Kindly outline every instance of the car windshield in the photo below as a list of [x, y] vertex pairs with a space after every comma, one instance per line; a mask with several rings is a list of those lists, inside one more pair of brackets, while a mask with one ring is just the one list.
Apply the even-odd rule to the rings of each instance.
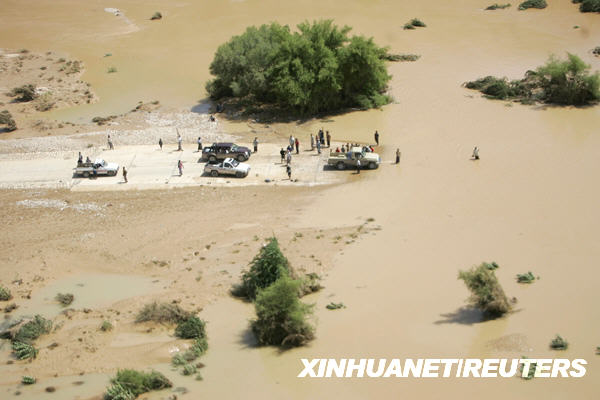
[[238, 147], [238, 146], [234, 144], [234, 145], [231, 146], [231, 151], [237, 151]]
[[233, 160], [232, 159], [231, 164], [233, 167], [237, 167], [239, 164], [239, 162], [235, 160]]

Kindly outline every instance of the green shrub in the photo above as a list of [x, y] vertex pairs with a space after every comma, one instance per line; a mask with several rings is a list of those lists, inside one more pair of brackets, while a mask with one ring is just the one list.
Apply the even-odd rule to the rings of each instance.
[[175, 335], [180, 338], [186, 339], [206, 338], [205, 326], [205, 322], [197, 317], [193, 316], [186, 320], [179, 322], [175, 330]]
[[107, 73], [115, 73], [117, 72], [117, 68], [113, 66], [112, 66], [107, 69]]
[[411, 25], [415, 27], [426, 27], [426, 24], [417, 18], [413, 18], [410, 22]]
[[517, 282], [522, 283], [531, 283], [536, 279], [534, 275], [529, 271], [527, 273], [523, 274], [517, 274]]
[[501, 316], [510, 310], [510, 304], [502, 288], [495, 275], [494, 269], [490, 269], [488, 263], [483, 263], [478, 266], [474, 267], [467, 271], [460, 271], [458, 278], [464, 281], [467, 287], [472, 293], [470, 301], [473, 305], [481, 310], [489, 316], [494, 317]]
[[27, 84], [22, 86], [14, 88], [9, 92], [9, 97], [17, 97], [16, 101], [23, 102], [28, 102], [33, 100], [37, 97], [36, 95], [35, 86], [32, 84]]
[[152, 302], [154, 303], [147, 304], [141, 309], [136, 317], [136, 323], [146, 322], [150, 321], [160, 323], [173, 324], [188, 320], [192, 315], [191, 313], [184, 310], [176, 304], [168, 303], [162, 303]]
[[161, 13], [157, 11], [158, 12], [156, 12], [152, 15], [151, 20], [158, 20], [162, 19], [162, 15]]
[[51, 94], [47, 92], [37, 97], [35, 103], [35, 109], [42, 112], [47, 111], [53, 108], [55, 104], [55, 102]]
[[21, 326], [14, 336], [13, 341], [31, 344], [42, 335], [49, 333], [52, 327], [52, 322], [46, 319], [39, 315], [35, 315], [35, 317]]
[[[350, 27], [337, 28], [330, 19], [311, 23], [305, 22], [297, 26], [299, 32], [292, 33], [289, 27], [275, 23], [249, 28], [240, 36], [235, 36], [228, 42], [219, 47], [210, 66], [210, 73], [216, 77], [205, 85], [211, 98], [216, 100], [226, 97], [242, 98], [249, 110], [260, 105], [272, 105], [284, 111], [302, 115], [336, 111], [344, 108], [367, 105], [375, 106], [385, 99], [389, 102], [389, 98], [381, 97], [387, 88], [387, 84], [391, 78], [387, 73], [384, 62], [379, 58], [385, 49], [378, 47], [372, 39], [361, 36], [349, 37]], [[360, 104], [356, 101], [362, 96], [368, 99]]]
[[293, 346], [300, 346], [314, 337], [314, 328], [306, 320], [313, 308], [299, 301], [298, 294], [300, 281], [290, 279], [286, 274], [264, 290], [260, 290], [256, 298], [255, 307], [257, 318], [250, 324], [258, 342], [262, 345]]
[[191, 364], [185, 364], [182, 371], [183, 375], [187, 376], [195, 374], [197, 372], [197, 368], [195, 365]]
[[552, 340], [550, 344], [550, 348], [556, 350], [566, 350], [568, 347], [568, 342], [559, 335], [557, 334], [555, 338], [553, 339]]
[[414, 25], [413, 25], [409, 22], [408, 22], [404, 24], [403, 27], [404, 30], [412, 30], [416, 29]]
[[21, 382], [22, 384], [27, 385], [35, 384], [36, 382], [36, 378], [31, 376], [23, 376]]
[[185, 365], [187, 362], [182, 353], [177, 353], [172, 357], [171, 362], [171, 364], [174, 366], [178, 366]]
[[493, 3], [495, 4], [489, 6], [485, 8], [485, 10], [489, 10], [504, 9], [509, 7], [512, 5], [509, 3], [503, 4], [501, 5], [497, 3]]
[[63, 307], [65, 307], [71, 304], [74, 300], [74, 295], [70, 293], [59, 293], [55, 296], [55, 300], [59, 302]]
[[518, 9], [521, 10], [525, 10], [530, 8], [543, 9], [547, 7], [547, 2], [544, 0], [526, 0], [519, 5]]
[[258, 290], [266, 288], [274, 282], [280, 277], [289, 275], [289, 263], [286, 257], [282, 253], [280, 249], [276, 237], [268, 238], [268, 243], [261, 248], [259, 252], [250, 263], [250, 270], [242, 272], [242, 283], [234, 288], [233, 293], [241, 297], [246, 297], [252, 300], [256, 297]]
[[0, 112], [0, 125], [6, 125], [6, 130], [9, 131], [13, 131], [17, 129], [16, 123], [12, 117], [12, 116], [8, 110], [4, 110]]
[[307, 294], [313, 293], [319, 291], [324, 287], [320, 283], [321, 278], [318, 274], [314, 273], [309, 273], [300, 279], [301, 284], [300, 287], [299, 296], [301, 297]]
[[600, 12], [600, 0], [573, 0], [573, 3], [580, 3], [580, 7], [579, 8], [581, 12]]
[[420, 55], [412, 54], [394, 54], [386, 53], [380, 57], [386, 61], [396, 62], [399, 61], [417, 61], [420, 57]]
[[172, 383], [162, 374], [156, 371], [152, 371], [148, 373], [138, 371], [129, 369], [124, 369], [118, 371], [115, 377], [111, 381], [112, 386], [108, 388], [104, 397], [107, 400], [130, 399], [134, 399], [141, 394], [156, 390], [172, 387]]
[[327, 305], [326, 304], [326, 308], [330, 310], [334, 310], [339, 309], [346, 308], [344, 304], [340, 302], [341, 303], [337, 303], [331, 302]]
[[12, 341], [12, 349], [14, 354], [17, 359], [21, 360], [28, 359], [33, 359], [37, 357], [38, 351], [32, 344], [26, 343], [18, 341]]
[[113, 325], [107, 320], [104, 320], [101, 325], [100, 328], [101, 331], [106, 332], [110, 331], [113, 329]]
[[0, 286], [0, 301], [7, 301], [12, 299], [12, 295], [9, 289], [4, 287]]

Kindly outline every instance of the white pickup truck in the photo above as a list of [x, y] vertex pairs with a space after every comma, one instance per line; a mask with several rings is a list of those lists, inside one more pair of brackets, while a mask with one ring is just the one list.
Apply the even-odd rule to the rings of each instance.
[[242, 178], [247, 176], [250, 170], [250, 166], [248, 164], [240, 162], [232, 158], [226, 158], [223, 162], [216, 164], [212, 164], [208, 163], [205, 165], [204, 172], [214, 177], [221, 175], [234, 175], [239, 178]]
[[77, 168], [74, 168], [74, 174], [76, 175], [85, 177], [102, 175], [115, 176], [118, 172], [120, 166], [116, 163], [108, 163], [102, 159], [96, 159], [93, 163], [89, 162], [82, 163], [78, 163]]

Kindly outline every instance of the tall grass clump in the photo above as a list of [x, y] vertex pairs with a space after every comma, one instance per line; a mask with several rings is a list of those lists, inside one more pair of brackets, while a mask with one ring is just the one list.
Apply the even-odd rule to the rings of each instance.
[[493, 264], [483, 263], [478, 266], [474, 267], [466, 271], [460, 271], [458, 278], [464, 281], [466, 286], [471, 292], [470, 303], [490, 317], [498, 317], [508, 312], [511, 308], [509, 301], [495, 275]]
[[547, 7], [547, 2], [544, 0], [527, 0], [521, 3], [520, 2], [518, 9], [521, 10], [525, 10], [530, 8], [543, 9]]
[[138, 371], [129, 369], [124, 369], [118, 371], [115, 377], [111, 379], [111, 384], [104, 396], [104, 400], [132, 400], [143, 393], [172, 387], [172, 383], [162, 374], [156, 371], [152, 371], [148, 373]]
[[384, 61], [379, 58], [386, 50], [376, 45], [372, 38], [361, 36], [349, 36], [350, 26], [336, 27], [331, 19], [304, 23], [297, 25], [297, 32], [292, 32], [290, 28], [276, 23], [248, 28], [243, 34], [233, 37], [218, 48], [209, 70], [215, 78], [206, 83], [206, 90], [213, 100], [232, 98], [252, 109], [259, 107], [270, 107], [292, 115], [306, 115], [336, 111], [351, 107], [379, 107], [392, 101], [385, 93], [391, 77], [387, 72]]
[[193, 314], [184, 310], [176, 304], [168, 303], [162, 303], [154, 302], [145, 305], [138, 313], [135, 320], [137, 323], [146, 322], [154, 322], [166, 324], [173, 324], [188, 320]]
[[581, 12], [600, 12], [600, 0], [572, 0], [573, 3], [580, 3], [580, 7], [579, 8]]
[[278, 242], [275, 237], [270, 237], [266, 245], [264, 245], [250, 263], [249, 270], [242, 272], [242, 282], [234, 287], [231, 292], [238, 297], [245, 297], [251, 300], [255, 299], [259, 289], [263, 289], [268, 287], [281, 277], [289, 275], [290, 271], [289, 263], [287, 259], [280, 250]]
[[306, 321], [312, 312], [312, 307], [300, 302], [298, 295], [300, 282], [287, 276], [283, 276], [270, 286], [258, 292], [255, 303], [255, 309], [257, 317], [251, 324], [252, 330], [261, 345], [292, 346], [299, 346], [314, 338], [314, 328]]

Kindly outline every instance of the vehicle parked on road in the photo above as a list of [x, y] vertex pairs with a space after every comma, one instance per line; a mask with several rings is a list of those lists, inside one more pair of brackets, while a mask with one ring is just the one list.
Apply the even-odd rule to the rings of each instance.
[[210, 162], [215, 162], [218, 160], [223, 160], [227, 158], [233, 158], [241, 162], [248, 160], [250, 158], [251, 152], [249, 148], [237, 145], [233, 143], [227, 142], [220, 143], [214, 143], [210, 146], [203, 148], [203, 158], [208, 160]]
[[77, 167], [73, 169], [75, 175], [86, 177], [102, 175], [113, 176], [117, 175], [120, 166], [116, 163], [108, 163], [102, 159], [96, 159], [94, 162], [78, 163]]
[[374, 169], [378, 167], [381, 162], [381, 157], [376, 153], [364, 150], [366, 148], [356, 147], [352, 147], [351, 150], [345, 153], [337, 152], [331, 153], [328, 159], [328, 165], [335, 167], [339, 170], [343, 170], [347, 168], [356, 168], [357, 160], [360, 160], [362, 168]]
[[224, 161], [216, 164], [207, 163], [204, 168], [204, 172], [214, 177], [221, 175], [233, 175], [239, 178], [242, 178], [247, 176], [250, 170], [250, 166], [248, 164], [240, 162], [232, 158], [226, 158]]

